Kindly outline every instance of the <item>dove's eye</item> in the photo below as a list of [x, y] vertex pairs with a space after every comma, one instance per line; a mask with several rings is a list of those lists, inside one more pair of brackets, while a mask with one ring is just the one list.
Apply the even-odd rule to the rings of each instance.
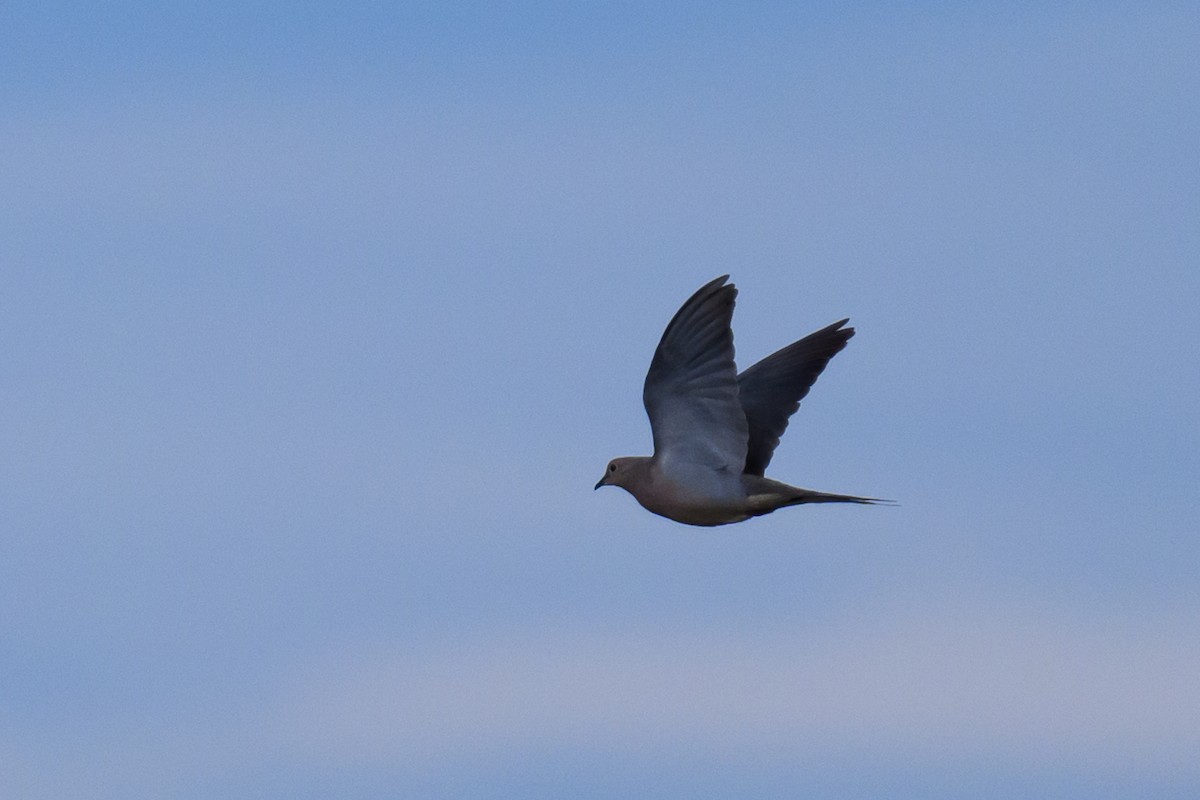
[[608, 470], [609, 473], [613, 473], [615, 472], [617, 468], [615, 463], [610, 463]]

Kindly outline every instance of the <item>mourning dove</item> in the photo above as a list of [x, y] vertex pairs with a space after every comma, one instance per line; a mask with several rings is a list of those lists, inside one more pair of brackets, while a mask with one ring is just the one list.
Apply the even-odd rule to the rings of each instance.
[[844, 318], [780, 350], [738, 374], [735, 365], [731, 320], [737, 291], [726, 275], [709, 282], [689, 298], [670, 321], [656, 350], [644, 383], [643, 400], [652, 428], [654, 455], [613, 458], [595, 489], [608, 484], [626, 489], [646, 510], [679, 522], [699, 526], [714, 526], [742, 521], [787, 506], [809, 503], [888, 503], [880, 499], [821, 492], [795, 487], [764, 477], [764, 472], [793, 414], [829, 361], [855, 333]]

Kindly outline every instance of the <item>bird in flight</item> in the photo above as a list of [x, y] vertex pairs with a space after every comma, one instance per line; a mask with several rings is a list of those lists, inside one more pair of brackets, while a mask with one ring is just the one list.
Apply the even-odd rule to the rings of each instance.
[[737, 291], [726, 275], [715, 279], [696, 291], [673, 316], [658, 345], [644, 383], [643, 402], [652, 427], [654, 455], [613, 458], [595, 488], [607, 485], [623, 487], [648, 511], [688, 525], [713, 526], [738, 522], [788, 506], [810, 503], [889, 503], [875, 498], [826, 493], [792, 486], [763, 476], [793, 413], [830, 360], [856, 332], [842, 320], [813, 333], [767, 357], [738, 374], [736, 370], [731, 322]]

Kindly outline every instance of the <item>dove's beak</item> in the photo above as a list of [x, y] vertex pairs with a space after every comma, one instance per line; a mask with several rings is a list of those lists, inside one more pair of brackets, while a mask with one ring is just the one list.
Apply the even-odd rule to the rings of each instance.
[[606, 476], [604, 476], [595, 484], [594, 490], [598, 490], [602, 486], [606, 485]]

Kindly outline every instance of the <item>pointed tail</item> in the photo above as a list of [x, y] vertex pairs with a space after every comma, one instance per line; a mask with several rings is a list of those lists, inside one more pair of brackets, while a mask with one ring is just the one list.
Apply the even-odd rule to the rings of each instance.
[[899, 505], [892, 500], [822, 492], [811, 490], [795, 488], [791, 497], [785, 505], [796, 505], [812, 503], [847, 503], [893, 505]]
[[750, 514], [754, 516], [766, 514], [783, 507], [812, 503], [848, 503], [877, 505], [897, 505], [894, 501], [877, 498], [821, 492], [793, 486], [763, 477], [751, 475], [743, 475], [742, 480], [747, 493], [747, 507]]

